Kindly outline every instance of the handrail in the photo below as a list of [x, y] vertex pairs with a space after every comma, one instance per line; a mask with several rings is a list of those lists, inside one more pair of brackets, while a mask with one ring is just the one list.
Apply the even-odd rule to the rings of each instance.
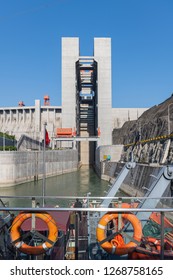
[[136, 208], [98, 208], [90, 208], [92, 207], [86, 208], [72, 208], [66, 207], [62, 208], [58, 207], [46, 207], [42, 208], [38, 207], [34, 208], [30, 207], [4, 207], [0, 207], [0, 211], [26, 211], [37, 212], [41, 212], [50, 211], [48, 212], [57, 211], [84, 211], [85, 209], [85, 212], [100, 212], [104, 211], [111, 212], [118, 212], [122, 213], [127, 212], [162, 212], [160, 213], [167, 212], [173, 212], [173, 208], [150, 208], [146, 209]]
[[[117, 212], [122, 213], [127, 212], [160, 212], [161, 218], [161, 234], [160, 238], [161, 242], [160, 259], [163, 260], [164, 260], [164, 216], [166, 212], [173, 212], [173, 208], [158, 208], [150, 209], [132, 208], [85, 208], [85, 212], [100, 212], [104, 211], [109, 212]], [[72, 211], [84, 211], [84, 208], [59, 208], [53, 207], [55, 208], [50, 208], [46, 207], [42, 208], [31, 208], [25, 207], [27, 208], [21, 207], [4, 207], [0, 207], [0, 211], [28, 211], [32, 213], [41, 212], [45, 212], [45, 211], [49, 212], [56, 211], [56, 212], [67, 211], [71, 212]]]
[[[166, 199], [173, 200], [173, 197], [150, 197], [140, 197], [134, 196], [136, 197], [122, 196], [124, 197], [119, 196], [115, 197], [95, 196], [90, 196], [86, 198], [89, 199], [109, 199], [111, 198], [117, 200], [121, 199], [122, 200], [133, 200], [133, 199], [137, 200], [154, 199], [161, 199], [159, 200]], [[43, 196], [39, 195], [33, 196], [35, 195], [29, 196], [9, 196], [4, 195], [0, 196], [0, 199], [7, 198], [25, 198], [30, 198], [28, 199], [37, 198], [43, 198]], [[45, 200], [46, 198], [50, 198], [54, 199], [57, 198], [62, 199], [66, 198], [71, 199], [77, 199], [75, 198], [82, 199], [87, 197], [85, 196], [57, 196], [53, 195], [55, 196], [45, 196]]]

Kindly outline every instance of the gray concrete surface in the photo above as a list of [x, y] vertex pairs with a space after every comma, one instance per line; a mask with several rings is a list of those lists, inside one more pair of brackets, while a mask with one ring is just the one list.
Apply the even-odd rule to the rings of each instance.
[[[22, 152], [16, 151], [18, 152], [8, 152], [2, 151], [0, 154], [0, 187], [10, 186], [28, 181], [35, 180], [42, 178], [43, 174], [43, 152], [36, 151]], [[78, 170], [78, 158], [76, 150], [59, 150], [55, 151], [45, 151], [45, 169], [46, 177], [72, 172]]]

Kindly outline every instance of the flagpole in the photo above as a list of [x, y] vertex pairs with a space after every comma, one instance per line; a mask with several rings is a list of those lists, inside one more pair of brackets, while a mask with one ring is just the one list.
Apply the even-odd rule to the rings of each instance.
[[42, 183], [42, 205], [44, 208], [45, 204], [45, 200], [46, 188], [45, 173], [45, 156], [46, 140], [46, 127], [47, 123], [45, 121], [44, 126], [44, 136], [43, 151], [43, 176], [42, 180], [43, 178]]

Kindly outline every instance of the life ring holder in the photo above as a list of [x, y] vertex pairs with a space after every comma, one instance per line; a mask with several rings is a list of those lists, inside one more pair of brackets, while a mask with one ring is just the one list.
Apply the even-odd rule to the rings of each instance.
[[[131, 242], [125, 243], [119, 242], [116, 238], [114, 243], [114, 239], [113, 237], [110, 241], [109, 239], [106, 235], [106, 231], [108, 223], [112, 221], [114, 219], [118, 219], [118, 213], [109, 212], [104, 215], [99, 221], [98, 225], [96, 229], [96, 236], [99, 243], [102, 248], [107, 252], [111, 254], [120, 255], [125, 255], [133, 251], [137, 246], [141, 240], [142, 236], [142, 227], [141, 223], [137, 217], [134, 214], [130, 213], [121, 213], [122, 218], [128, 220], [131, 224], [133, 228], [134, 232], [133, 231], [133, 236], [130, 241]], [[116, 233], [114, 234], [116, 235], [123, 236], [123, 232], [121, 231]]]
[[[49, 249], [53, 247], [58, 238], [58, 228], [55, 221], [50, 214], [46, 213], [29, 213], [21, 212], [23, 213], [18, 214], [14, 220], [11, 226], [10, 233], [12, 243], [17, 249], [25, 254], [38, 255], [44, 253]], [[36, 246], [31, 246], [27, 244], [22, 240], [21, 231], [21, 226], [26, 219], [32, 218], [32, 214], [34, 214], [36, 218], [38, 218], [42, 220], [47, 224], [49, 233], [48, 232], [48, 237], [41, 235], [45, 241], [45, 242], [40, 245]]]

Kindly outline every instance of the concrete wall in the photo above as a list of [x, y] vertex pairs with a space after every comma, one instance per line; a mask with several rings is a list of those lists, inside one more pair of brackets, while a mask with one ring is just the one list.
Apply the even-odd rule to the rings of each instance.
[[[47, 122], [47, 129], [50, 138], [55, 136], [55, 132], [57, 127], [62, 127], [62, 108], [58, 106], [40, 106], [40, 100], [35, 100], [35, 106], [27, 107], [12, 107], [0, 108], [0, 131], [9, 133], [7, 134], [15, 135], [18, 141], [23, 133], [24, 134], [38, 141], [43, 140], [43, 131], [44, 123]], [[138, 118], [147, 108], [111, 108], [111, 132], [115, 128], [120, 128], [126, 121], [130, 120], [134, 120]], [[65, 126], [68, 126], [67, 122]], [[104, 130], [100, 133], [102, 134]]]
[[[36, 179], [42, 178], [43, 172], [43, 152], [36, 152], [32, 151], [30, 152], [0, 152], [0, 187], [4, 187]], [[76, 150], [60, 150], [56, 151], [45, 151], [45, 166], [46, 176], [52, 176], [60, 174], [72, 172], [77, 170], [78, 166], [78, 156]]]
[[112, 162], [118, 162], [121, 158], [121, 157], [123, 150], [123, 145], [102, 145], [104, 146], [99, 146], [97, 149], [97, 154], [98, 154], [97, 158], [99, 161], [103, 161], [106, 160], [106, 157], [110, 156], [110, 159], [107, 158], [109, 160]]
[[[95, 168], [96, 172], [100, 177], [104, 173], [103, 171], [105, 164], [103, 163], [108, 162], [109, 165], [109, 162], [119, 162], [121, 159], [121, 157], [123, 149], [123, 145], [102, 145], [104, 146], [100, 146], [96, 149], [96, 153]], [[107, 157], [110, 156], [110, 159], [107, 160], [106, 157]]]
[[141, 116], [143, 112], [144, 112], [149, 108], [112, 108], [112, 129], [115, 128], [119, 128], [123, 126], [123, 124], [127, 121], [136, 120]]
[[[137, 164], [134, 169], [129, 170], [129, 172], [125, 179], [121, 185], [120, 190], [124, 192], [126, 195], [136, 197], [145, 196], [148, 191], [154, 182], [155, 184], [156, 182], [156, 178], [158, 175], [160, 171], [163, 166], [153, 166], [142, 164]], [[124, 163], [106, 162], [105, 161], [103, 166], [102, 164], [101, 174], [101, 178], [110, 182], [112, 184], [122, 169], [124, 165]], [[164, 194], [162, 195], [165, 197], [171, 197], [171, 188], [170, 184], [169, 184]], [[172, 208], [172, 202], [165, 199], [165, 203], [166, 207], [171, 206]]]
[[35, 100], [35, 106], [13, 107], [8, 107], [0, 108], [0, 131], [11, 135], [15, 135], [17, 140], [18, 140], [23, 133], [37, 140], [43, 139], [43, 131], [44, 123], [47, 122], [47, 130], [50, 136], [51, 137], [55, 135], [55, 131], [57, 127], [61, 127], [61, 107], [57, 106], [40, 106], [40, 100]]

